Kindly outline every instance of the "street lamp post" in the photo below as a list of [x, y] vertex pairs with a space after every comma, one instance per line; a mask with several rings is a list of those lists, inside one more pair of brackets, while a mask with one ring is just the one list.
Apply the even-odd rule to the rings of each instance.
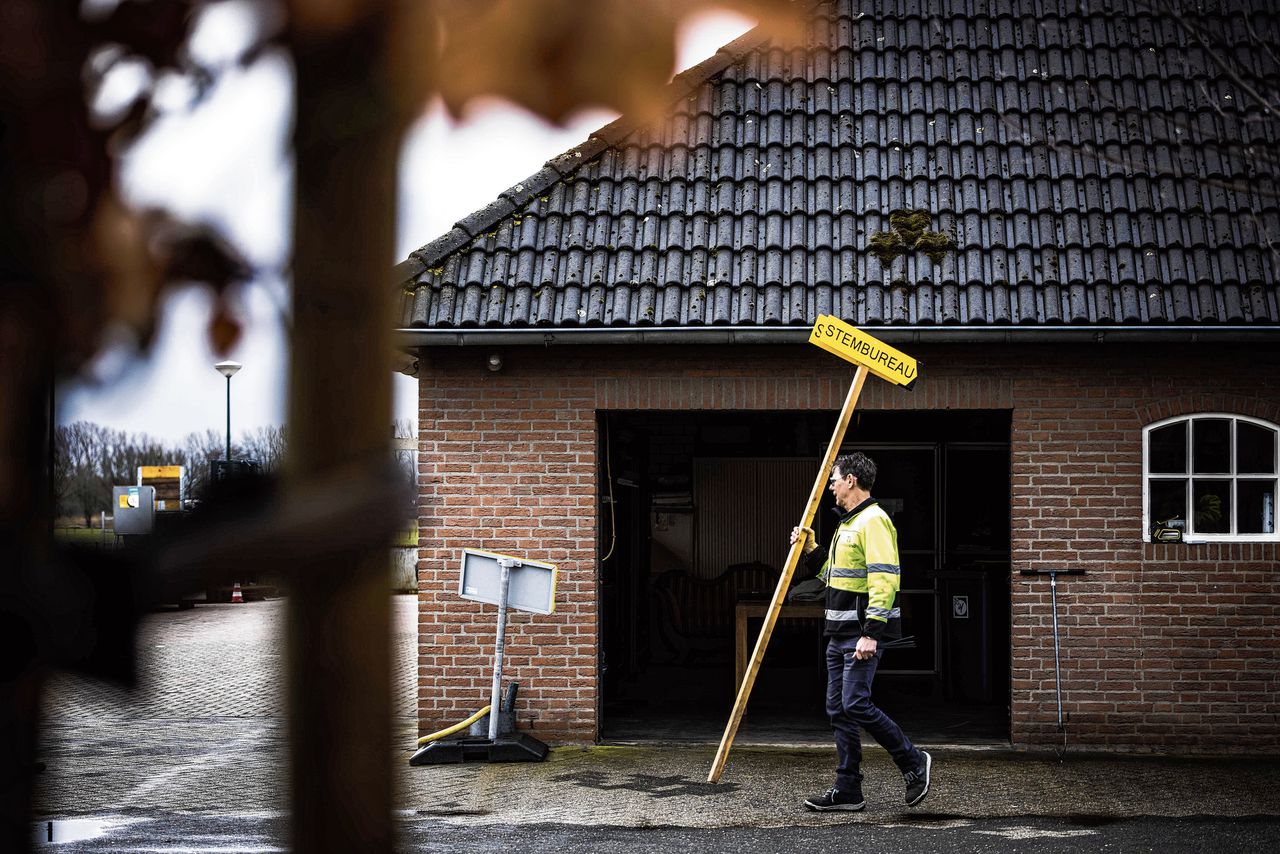
[[226, 378], [226, 460], [230, 461], [232, 444], [231, 433], [231, 407], [230, 384], [232, 376], [240, 370], [242, 365], [236, 361], [225, 360], [215, 364], [214, 368]]

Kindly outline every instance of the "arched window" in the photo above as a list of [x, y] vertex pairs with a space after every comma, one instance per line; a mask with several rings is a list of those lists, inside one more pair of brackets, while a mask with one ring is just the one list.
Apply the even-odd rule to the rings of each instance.
[[1280, 473], [1280, 429], [1274, 424], [1243, 416], [1213, 413], [1178, 417], [1151, 424], [1144, 429], [1144, 539], [1151, 540], [1154, 529], [1177, 529], [1185, 541], [1280, 541], [1277, 523], [1277, 490]]

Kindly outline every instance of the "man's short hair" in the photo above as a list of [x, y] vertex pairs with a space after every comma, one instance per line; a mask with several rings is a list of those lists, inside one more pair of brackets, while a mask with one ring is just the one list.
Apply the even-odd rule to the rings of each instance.
[[832, 466], [843, 476], [852, 475], [856, 478], [858, 486], [867, 492], [871, 492], [875, 484], [877, 470], [874, 461], [861, 452], [839, 455]]

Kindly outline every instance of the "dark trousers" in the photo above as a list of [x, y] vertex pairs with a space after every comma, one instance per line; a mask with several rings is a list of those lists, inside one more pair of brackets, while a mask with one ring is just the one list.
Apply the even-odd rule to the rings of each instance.
[[898, 768], [904, 772], [914, 769], [921, 762], [918, 752], [896, 723], [874, 705], [871, 695], [873, 678], [883, 651], [879, 650], [871, 659], [858, 661], [854, 655], [858, 638], [830, 638], [826, 656], [828, 676], [826, 708], [833, 730], [839, 759], [834, 787], [843, 791], [849, 791], [857, 787], [862, 779], [860, 768], [862, 754], [860, 729], [867, 731], [890, 754]]

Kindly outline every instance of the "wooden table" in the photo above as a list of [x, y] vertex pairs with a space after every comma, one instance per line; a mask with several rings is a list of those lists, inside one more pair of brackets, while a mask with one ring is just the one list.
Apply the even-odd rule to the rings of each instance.
[[[764, 617], [770, 605], [769, 601], [738, 601], [735, 607], [735, 691], [741, 686], [750, 657], [747, 633], [748, 619]], [[825, 615], [825, 602], [807, 602], [805, 603], [784, 603], [780, 610], [779, 619], [794, 617], [823, 619]]]

